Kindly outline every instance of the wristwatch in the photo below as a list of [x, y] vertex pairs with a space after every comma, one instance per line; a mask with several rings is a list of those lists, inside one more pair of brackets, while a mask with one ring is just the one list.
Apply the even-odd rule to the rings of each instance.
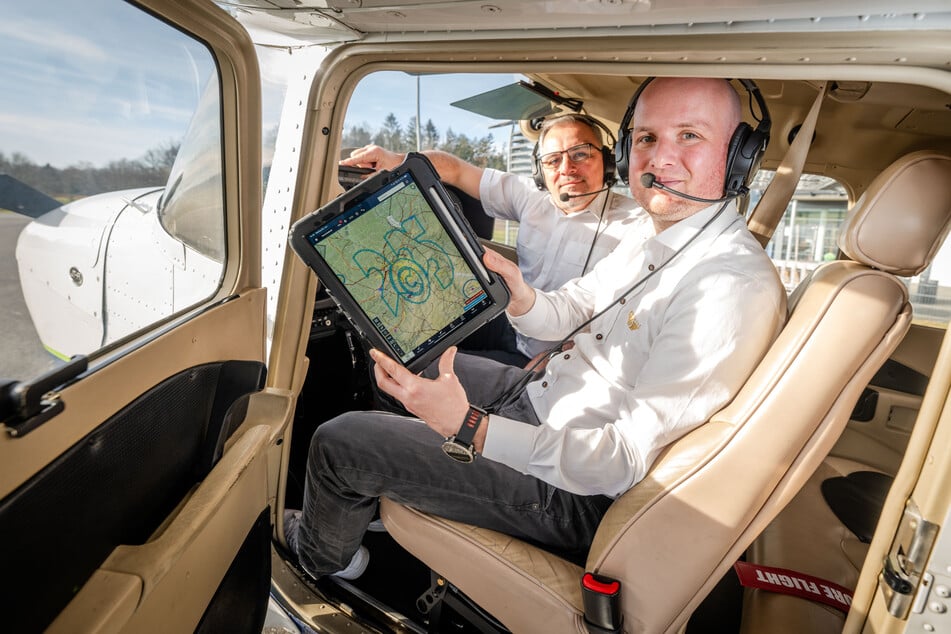
[[473, 439], [478, 428], [487, 414], [485, 410], [470, 404], [467, 412], [459, 431], [454, 435], [448, 438], [442, 445], [442, 451], [451, 458], [463, 463], [470, 463], [474, 461], [477, 454], [474, 448]]

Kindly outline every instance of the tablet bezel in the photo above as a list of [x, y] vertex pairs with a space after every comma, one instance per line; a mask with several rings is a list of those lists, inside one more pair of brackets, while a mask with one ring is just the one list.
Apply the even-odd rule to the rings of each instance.
[[[419, 372], [442, 354], [447, 348], [460, 342], [483, 325], [504, 311], [509, 301], [509, 293], [500, 276], [485, 267], [482, 261], [483, 247], [466, 219], [452, 201], [428, 158], [419, 153], [410, 153], [400, 165], [392, 170], [381, 170], [319, 209], [294, 223], [289, 233], [289, 242], [293, 250], [317, 275], [320, 282], [364, 339], [412, 371]], [[420, 193], [441, 224], [471, 273], [482, 284], [490, 303], [481, 313], [448, 333], [422, 353], [404, 362], [396, 351], [379, 331], [307, 237], [315, 231], [342, 216], [348, 215], [352, 208], [408, 173], [415, 180]]]

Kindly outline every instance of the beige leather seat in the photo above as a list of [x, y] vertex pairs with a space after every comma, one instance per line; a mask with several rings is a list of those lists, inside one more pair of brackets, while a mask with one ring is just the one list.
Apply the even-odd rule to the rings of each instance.
[[[760, 565], [789, 569], [854, 589], [862, 569], [869, 546], [843, 520], [826, 499], [822, 486], [845, 476], [880, 473], [893, 476], [877, 467], [854, 460], [831, 456], [826, 458], [797, 495], [756, 539], [747, 552], [747, 561]], [[882, 175], [866, 196], [889, 196], [875, 203], [882, 205], [900, 204], [915, 211], [903, 220], [913, 226], [920, 222], [941, 222], [951, 211], [951, 157], [919, 153], [898, 162]], [[845, 621], [845, 613], [821, 603], [747, 587], [744, 596], [741, 633], [750, 634], [766, 631], [792, 634], [807, 631], [813, 634], [841, 632]], [[876, 518], [880, 508], [869, 499], [868, 491], [862, 491], [851, 503], [844, 516], [865, 513]], [[923, 267], [911, 261], [906, 269], [895, 273], [903, 276], [918, 273]], [[896, 235], [907, 235], [907, 230], [896, 226]]]
[[[877, 179], [848, 215], [839, 246], [850, 259], [824, 263], [794, 294], [786, 327], [734, 401], [707, 422], [668, 447], [643, 481], [616, 500], [603, 519], [587, 559], [585, 570], [621, 580], [621, 605], [625, 632], [676, 632], [722, 576], [804, 484], [832, 447], [862, 390], [906, 332], [912, 319], [907, 290], [896, 275], [912, 275], [925, 268], [945, 235], [951, 213], [946, 189], [951, 186], [951, 160], [932, 153], [916, 153], [899, 160]], [[392, 537], [514, 632], [585, 632], [580, 582], [584, 569], [512, 537], [439, 518], [384, 500], [380, 512]]]

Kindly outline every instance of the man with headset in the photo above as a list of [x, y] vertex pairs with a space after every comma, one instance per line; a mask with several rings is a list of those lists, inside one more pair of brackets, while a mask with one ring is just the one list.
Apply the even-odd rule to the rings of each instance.
[[[734, 202], [752, 178], [768, 139], [769, 120], [763, 99], [756, 93], [762, 116], [755, 130], [741, 121], [740, 102], [731, 84], [718, 78], [661, 78], [646, 81], [632, 99], [618, 135], [617, 157], [634, 196], [654, 221], [639, 235], [636, 229], [586, 275], [553, 292], [539, 292], [525, 283], [516, 265], [489, 251], [483, 260], [504, 277], [512, 293], [508, 313], [517, 328], [543, 339], [575, 339], [572, 350], [555, 352], [544, 371], [536, 374], [450, 349], [421, 377], [374, 350], [377, 384], [418, 418], [379, 412], [349, 412], [318, 427], [311, 444], [303, 515], [286, 516], [288, 541], [310, 574], [352, 573], [367, 553], [360, 543], [380, 495], [442, 517], [490, 528], [583, 560], [600, 520], [612, 501], [643, 478], [663, 447], [707, 420], [735, 396], [785, 322], [785, 292], [772, 263], [748, 229]], [[744, 79], [746, 90], [755, 91], [755, 84]]]
[[[582, 114], [570, 113], [543, 120], [532, 156], [532, 179], [473, 165], [449, 153], [432, 150], [425, 151], [443, 181], [480, 200], [486, 213], [495, 218], [520, 222], [516, 248], [520, 270], [526, 282], [541, 290], [554, 290], [569, 280], [584, 274], [598, 261], [613, 250], [632, 224], [648, 222], [646, 215], [633, 213], [637, 207], [634, 201], [609, 190], [616, 180], [613, 147], [607, 147], [601, 131], [615, 140], [609, 130], [596, 119]], [[501, 316], [486, 325], [459, 346], [466, 351], [521, 367], [552, 344], [514, 331], [508, 321]], [[405, 159], [405, 155], [388, 151], [375, 144], [354, 150], [341, 164], [379, 169], [393, 169]]]

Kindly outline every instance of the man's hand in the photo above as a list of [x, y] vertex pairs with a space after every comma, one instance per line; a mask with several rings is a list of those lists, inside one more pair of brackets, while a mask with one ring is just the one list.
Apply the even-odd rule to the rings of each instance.
[[378, 171], [383, 169], [390, 170], [400, 165], [406, 158], [405, 154], [390, 151], [376, 145], [368, 145], [352, 151], [349, 158], [344, 159], [339, 162], [340, 165], [371, 168]]
[[509, 290], [510, 300], [506, 311], [511, 315], [517, 317], [529, 311], [535, 302], [535, 290], [525, 282], [517, 265], [493, 250], [486, 248], [483, 260], [487, 268], [500, 274]]
[[452, 436], [458, 432], [468, 411], [469, 403], [464, 389], [453, 371], [453, 364], [456, 353], [456, 347], [450, 347], [439, 359], [439, 377], [433, 380], [424, 378], [412, 373], [397, 362], [376, 349], [370, 350], [370, 355], [375, 362], [374, 373], [377, 384], [382, 391], [401, 402], [407, 410], [424, 421], [428, 426], [444, 437]]

